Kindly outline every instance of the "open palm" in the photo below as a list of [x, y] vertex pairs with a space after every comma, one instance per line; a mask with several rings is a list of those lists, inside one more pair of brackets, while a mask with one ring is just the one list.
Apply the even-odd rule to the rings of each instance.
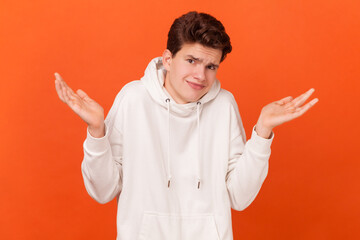
[[314, 91], [314, 89], [311, 89], [294, 99], [290, 96], [282, 99], [278, 101], [273, 102], [267, 105], [262, 109], [258, 122], [263, 127], [270, 129], [289, 121], [294, 119], [302, 115], [314, 105], [319, 100], [316, 98], [304, 105], [303, 105], [306, 101], [311, 95]]
[[55, 81], [55, 85], [57, 93], [60, 99], [65, 103], [78, 115], [92, 128], [102, 128], [104, 123], [104, 111], [102, 107], [96, 102], [89, 97], [85, 92], [80, 89], [75, 92], [69, 87], [58, 73], [55, 73], [56, 80]]

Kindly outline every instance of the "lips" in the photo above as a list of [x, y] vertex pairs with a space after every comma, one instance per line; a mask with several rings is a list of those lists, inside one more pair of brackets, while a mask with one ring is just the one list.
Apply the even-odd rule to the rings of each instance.
[[186, 81], [190, 87], [196, 90], [201, 90], [206, 86], [199, 84], [197, 84], [192, 82]]

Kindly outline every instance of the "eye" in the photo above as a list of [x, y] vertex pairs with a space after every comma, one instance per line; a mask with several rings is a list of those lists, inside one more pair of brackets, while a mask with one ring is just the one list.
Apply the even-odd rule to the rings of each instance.
[[207, 68], [211, 70], [215, 70], [217, 68], [213, 65], [209, 65]]
[[196, 62], [192, 59], [187, 59], [187, 61], [191, 64]]

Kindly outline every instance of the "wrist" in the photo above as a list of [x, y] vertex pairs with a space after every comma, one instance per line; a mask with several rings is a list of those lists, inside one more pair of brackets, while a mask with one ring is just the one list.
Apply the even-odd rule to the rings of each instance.
[[99, 126], [94, 126], [88, 125], [88, 130], [91, 136], [96, 138], [100, 138], [105, 136], [105, 124], [103, 124]]
[[263, 138], [268, 139], [271, 137], [272, 129], [272, 128], [264, 126], [260, 124], [256, 124], [255, 129], [255, 133], [256, 131], [257, 135]]

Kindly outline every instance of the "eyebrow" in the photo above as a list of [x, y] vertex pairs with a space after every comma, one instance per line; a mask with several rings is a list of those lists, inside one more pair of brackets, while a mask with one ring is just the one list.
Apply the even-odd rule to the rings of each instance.
[[[191, 58], [196, 61], [201, 62], [203, 62], [203, 60], [199, 58], [197, 58], [192, 55], [186, 55], [187, 58]], [[208, 65], [211, 65], [217, 68], [220, 66], [217, 64], [211, 63]]]

